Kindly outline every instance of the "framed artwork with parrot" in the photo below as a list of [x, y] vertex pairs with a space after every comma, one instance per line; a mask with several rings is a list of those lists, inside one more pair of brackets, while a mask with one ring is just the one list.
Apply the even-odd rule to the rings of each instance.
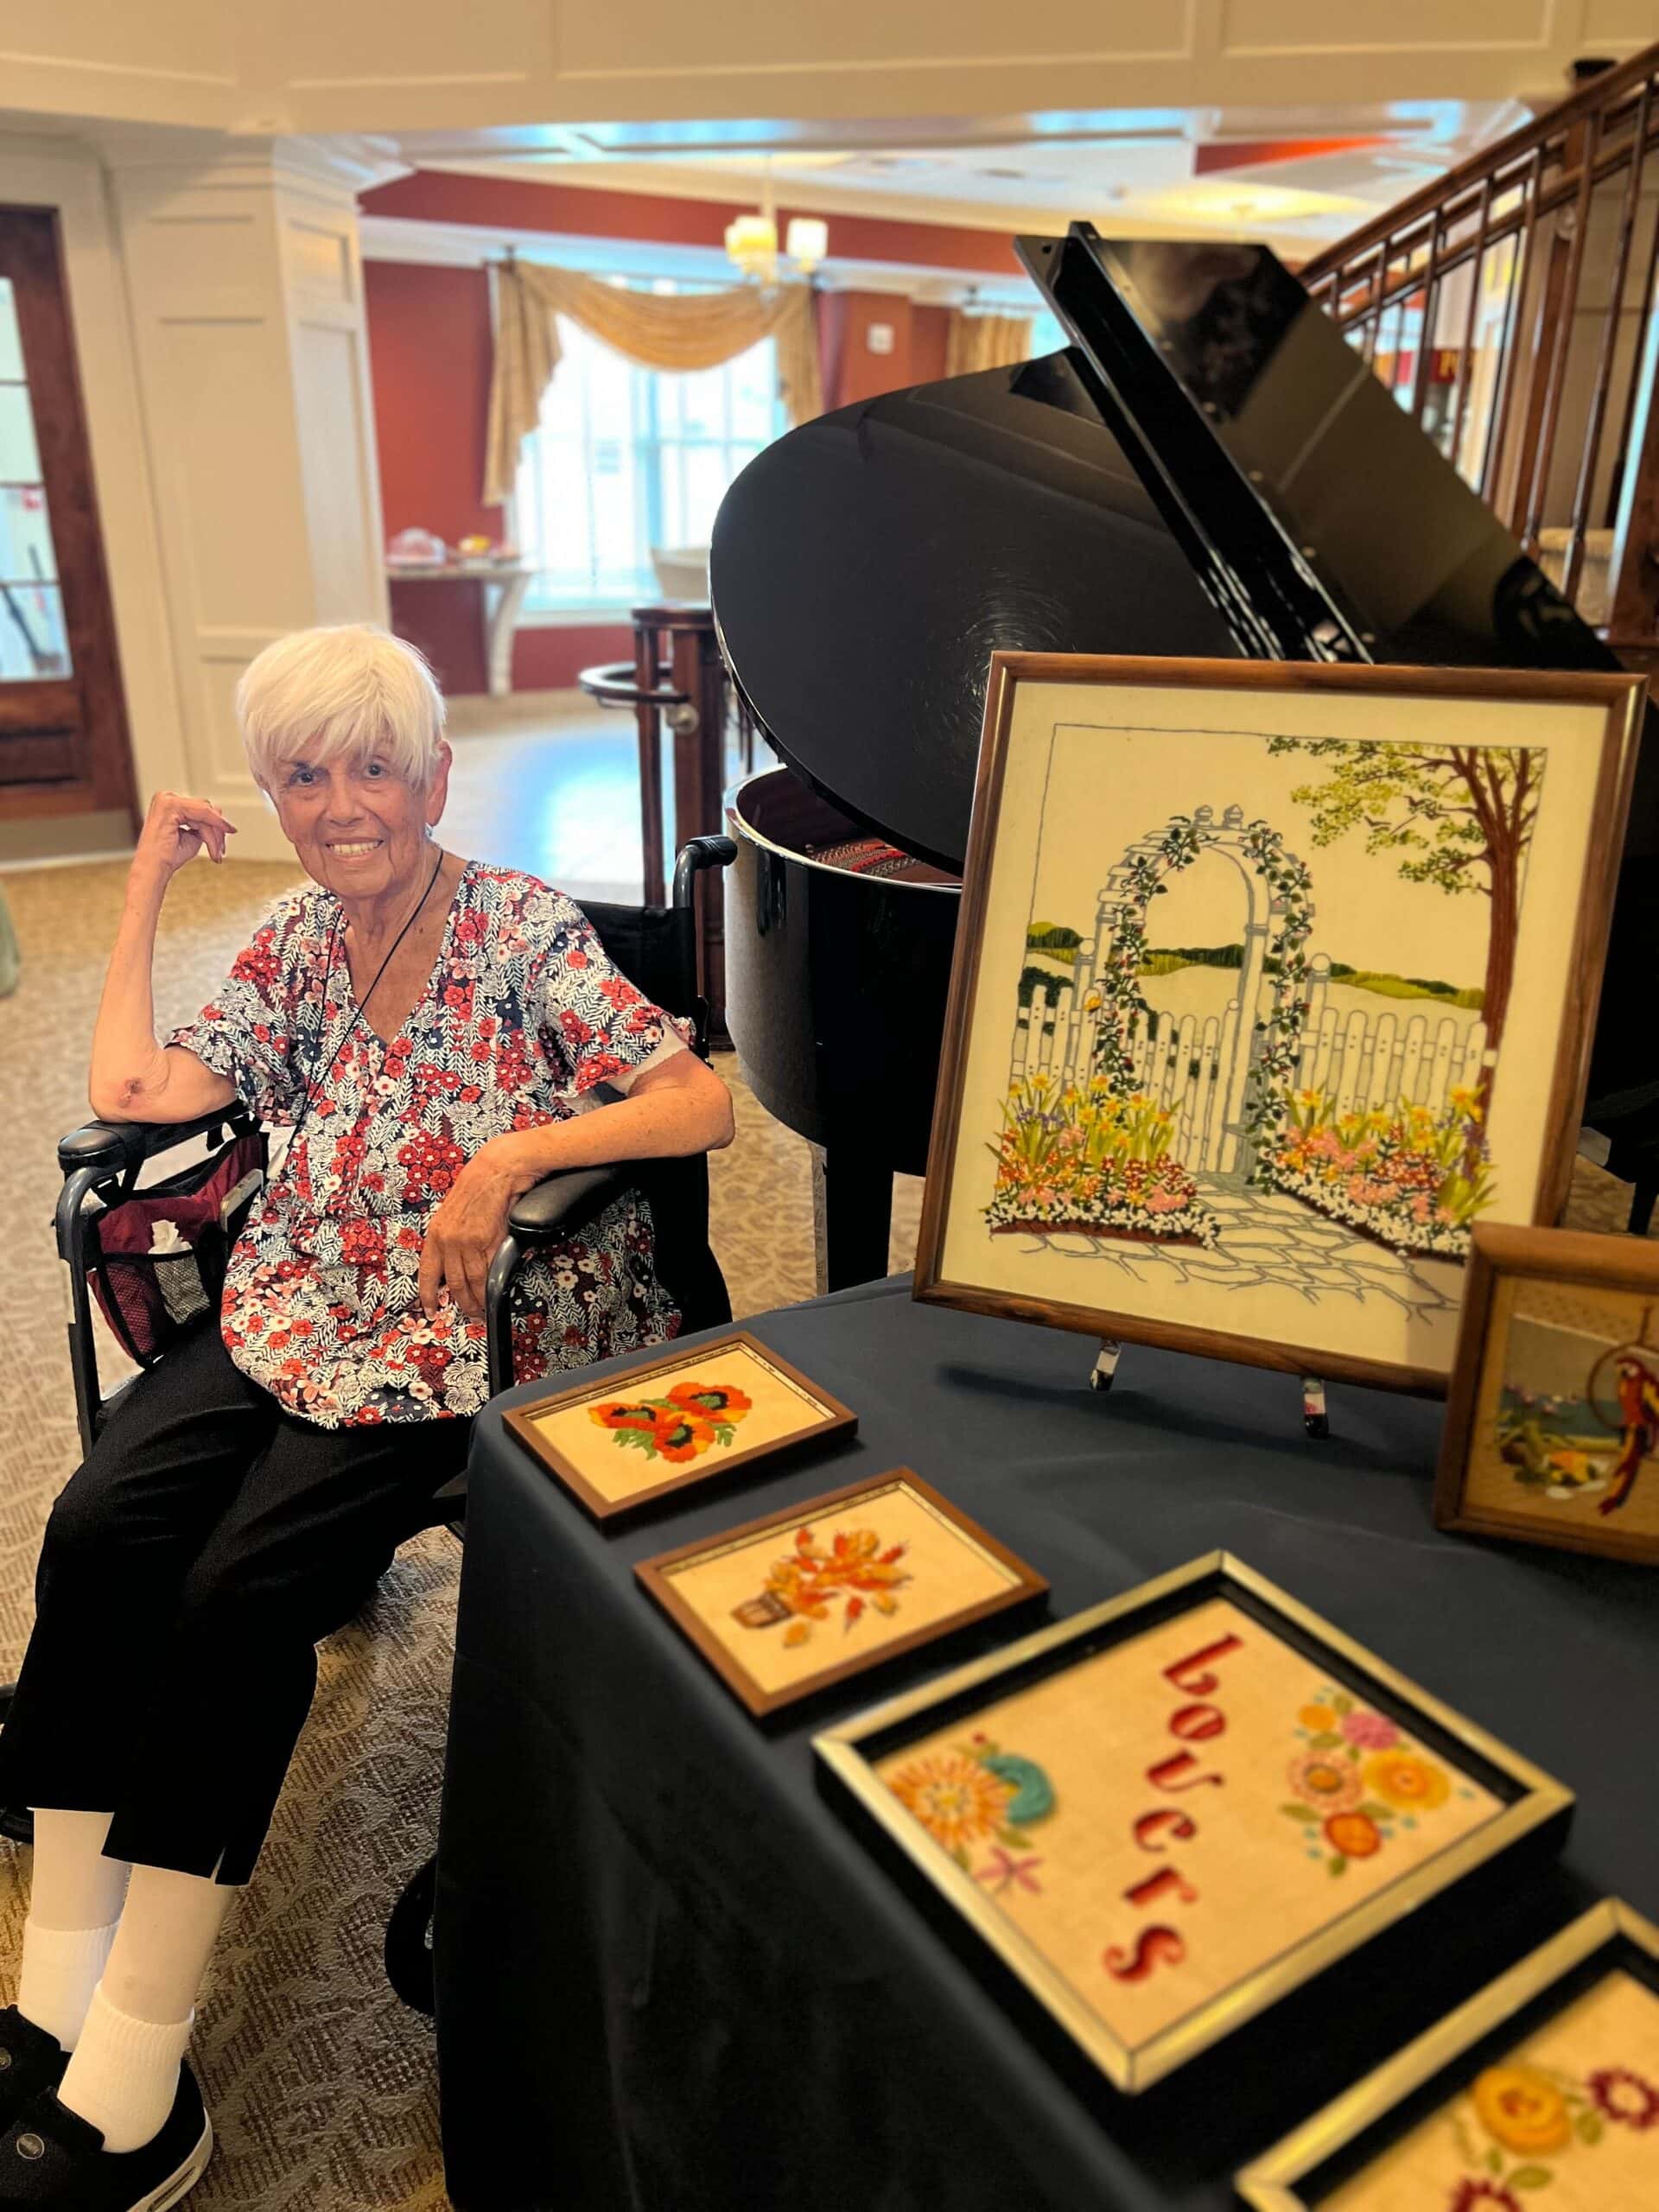
[[1641, 1237], [1478, 1225], [1436, 1490], [1435, 1518], [1442, 1529], [1497, 1535], [1659, 1564], [1659, 1245]]

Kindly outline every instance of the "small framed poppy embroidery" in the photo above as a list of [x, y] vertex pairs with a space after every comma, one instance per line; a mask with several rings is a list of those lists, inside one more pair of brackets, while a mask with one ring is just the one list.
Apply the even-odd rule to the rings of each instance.
[[512, 1433], [597, 1519], [633, 1510], [683, 1487], [716, 1478], [801, 1446], [855, 1433], [857, 1415], [746, 1332], [735, 1331], [717, 1339], [510, 1409], [504, 1417]]
[[1236, 2187], [1255, 2212], [1629, 2212], [1659, 2204], [1659, 1929], [1620, 1902], [1601, 1903], [1406, 2047], [1239, 2174]]
[[763, 1716], [879, 1663], [1047, 1592], [1046, 1581], [908, 1469], [900, 1468], [639, 1563], [636, 1571], [645, 1586], [754, 1715]]
[[1435, 1520], [1444, 1529], [1499, 1536], [1659, 1564], [1659, 1245], [1647, 1239], [1542, 1229], [1477, 1227], [1435, 1494]]
[[1230, 1555], [1217, 1552], [818, 1736], [818, 1755], [957, 1914], [1122, 2091], [1139, 2093], [1490, 1861], [1521, 1844], [1559, 1841], [1573, 1800], [1562, 1788]]

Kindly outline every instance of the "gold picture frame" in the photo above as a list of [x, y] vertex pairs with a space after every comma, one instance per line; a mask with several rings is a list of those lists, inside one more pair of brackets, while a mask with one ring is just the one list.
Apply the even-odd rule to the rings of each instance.
[[635, 1566], [642, 1586], [753, 1715], [760, 1719], [947, 1635], [1047, 1593], [1047, 1580], [908, 1468], [899, 1467], [657, 1555]]
[[[1491, 2069], [1523, 2061], [1539, 2031], [1618, 1972], [1632, 1975], [1653, 2003], [1653, 2038], [1659, 2039], [1659, 1929], [1624, 1903], [1610, 1899], [1596, 1905], [1407, 2045], [1238, 2172], [1234, 2187], [1251, 2212], [1313, 2212], [1324, 2204], [1363, 2212], [1367, 2174], [1447, 2113]], [[1529, 2193], [1549, 2183], [1538, 2162], [1560, 2154], [1591, 2156], [1606, 2132], [1598, 2120], [1554, 2112], [1548, 2086], [1535, 2089], [1539, 2107], [1523, 2116], [1529, 2133], [1491, 2144], [1478, 2126], [1465, 2126], [1464, 2141], [1489, 2190], [1506, 2188], [1510, 2164], [1525, 2160], [1520, 2188], [1527, 2201], [1553, 2202]], [[1650, 2103], [1643, 2114], [1643, 2132], [1653, 2125]], [[1653, 2163], [1659, 2170], [1659, 2139], [1655, 2139]], [[1603, 2201], [1593, 2191], [1578, 2202]], [[1457, 2173], [1446, 2197], [1456, 2194]]]
[[1449, 1531], [1501, 1537], [1652, 1565], [1659, 1563], [1659, 1244], [1644, 1238], [1554, 1230], [1477, 1226], [1434, 1494], [1435, 1525]]
[[[1121, 2091], [1145, 2090], [1323, 1970], [1507, 1852], [1560, 1840], [1573, 1802], [1568, 1790], [1238, 1560], [1217, 1551], [817, 1736], [817, 1756], [933, 1889]], [[963, 1848], [987, 1796], [969, 1770], [979, 1762], [1013, 1793]], [[1287, 1708], [1282, 1700], [1306, 1678], [1332, 1702]], [[1327, 1853], [1345, 1858], [1340, 1885], [1308, 1865]], [[1319, 1804], [1285, 1803], [1287, 1767]], [[1231, 1758], [1233, 1786], [1212, 1800], [1201, 1793]], [[1391, 1796], [1366, 1810], [1356, 1799], [1381, 1789]], [[1427, 1828], [1395, 1803], [1433, 1810]]]
[[993, 654], [914, 1281], [918, 1299], [1299, 1373], [1442, 1395], [1452, 1366], [1463, 1264], [1475, 1215], [1536, 1224], [1557, 1217], [1571, 1173], [1613, 888], [1643, 702], [1643, 679], [1611, 673], [1470, 671], [1001, 652]]
[[[504, 1423], [522, 1445], [600, 1522], [630, 1513], [681, 1491], [754, 1470], [758, 1463], [812, 1444], [851, 1437], [856, 1431], [857, 1414], [746, 1330], [738, 1329], [595, 1381], [592, 1377], [505, 1411]], [[672, 1413], [677, 1388], [687, 1395], [683, 1430], [665, 1437], [655, 1415]]]

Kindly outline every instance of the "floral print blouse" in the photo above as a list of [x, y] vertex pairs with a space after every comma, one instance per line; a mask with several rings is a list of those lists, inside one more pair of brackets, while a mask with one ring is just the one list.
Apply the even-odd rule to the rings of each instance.
[[[313, 885], [279, 901], [199, 1018], [168, 1038], [228, 1079], [263, 1122], [298, 1128], [232, 1254], [220, 1313], [224, 1339], [236, 1365], [291, 1411], [326, 1427], [475, 1414], [489, 1395], [484, 1328], [446, 1300], [432, 1319], [422, 1309], [416, 1281], [427, 1223], [462, 1166], [490, 1137], [563, 1120], [592, 1103], [596, 1085], [625, 1090], [645, 1067], [684, 1046], [675, 1025], [611, 964], [581, 910], [561, 893], [516, 870], [468, 861], [463, 870], [426, 993], [388, 1044], [359, 1018], [343, 949], [343, 914], [334, 894]], [[650, 1211], [642, 1198], [625, 1193], [575, 1239], [535, 1257], [520, 1270], [513, 1294], [514, 1360], [518, 1379], [597, 1360], [672, 1337], [680, 1317], [653, 1274]]]

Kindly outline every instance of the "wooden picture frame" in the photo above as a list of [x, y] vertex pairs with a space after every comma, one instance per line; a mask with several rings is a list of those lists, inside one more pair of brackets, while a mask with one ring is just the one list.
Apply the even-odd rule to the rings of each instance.
[[[641, 1584], [753, 1715], [762, 1718], [878, 1665], [1047, 1592], [1046, 1580], [911, 1470], [902, 1466], [659, 1554], [636, 1565]], [[864, 1579], [806, 1587], [790, 1573], [809, 1541], [831, 1577], [847, 1538], [864, 1562]], [[827, 1664], [806, 1665], [783, 1654], [804, 1649], [821, 1617], [809, 1609], [827, 1591], [827, 1615], [842, 1622]], [[923, 1617], [906, 1625], [907, 1590], [921, 1549], [929, 1549], [936, 1580]], [[846, 1638], [860, 1626], [888, 1618], [901, 1623], [898, 1630], [845, 1655]], [[874, 1529], [822, 1533], [815, 1524], [845, 1521], [861, 1511], [877, 1518]], [[775, 1643], [744, 1649], [743, 1637], [767, 1637], [782, 1630]], [[895, 1522], [909, 1533], [897, 1556], [889, 1541]], [[753, 1591], [734, 1591], [731, 1578], [759, 1577]], [[693, 1569], [703, 1578], [696, 1599], [687, 1593]], [[735, 1637], [725, 1624], [734, 1618], [744, 1635]]]
[[[594, 1382], [591, 1377], [550, 1395], [505, 1410], [504, 1423], [524, 1446], [598, 1521], [632, 1512], [693, 1485], [723, 1480], [738, 1471], [752, 1471], [760, 1461], [821, 1441], [852, 1436], [857, 1427], [856, 1414], [748, 1332], [739, 1328], [703, 1344], [667, 1350], [660, 1357]], [[671, 1377], [696, 1368], [698, 1378], [720, 1382], [712, 1371], [724, 1364], [749, 1384], [745, 1408], [735, 1421], [704, 1421], [713, 1436], [694, 1430], [688, 1442], [669, 1445], [644, 1422], [613, 1424], [613, 1440], [643, 1456], [647, 1467], [663, 1466], [662, 1478], [640, 1484], [618, 1482], [579, 1422], [569, 1418], [583, 1409], [664, 1397]], [[759, 1407], [766, 1424], [765, 1438], [745, 1444], [742, 1430]], [[617, 1460], [614, 1473], [637, 1471], [626, 1461]], [[631, 1427], [643, 1440], [633, 1446]], [[802, 1417], [792, 1420], [796, 1401]]]
[[1141, 2093], [1308, 1980], [1508, 1853], [1558, 1843], [1573, 1801], [1567, 1789], [1230, 1554], [1217, 1551], [819, 1735], [815, 1746], [826, 1766], [981, 1945], [1011, 1974], [1122, 2092]]
[[[1440, 1395], [1450, 1375], [1469, 1219], [1480, 1209], [1535, 1223], [1557, 1216], [1569, 1182], [1611, 900], [1644, 695], [1639, 677], [997, 653], [993, 656], [915, 1274], [918, 1299], [1297, 1372]], [[1499, 785], [1503, 828], [1474, 830], [1471, 777]], [[1391, 764], [1389, 798], [1373, 804], [1358, 785]], [[1514, 887], [1497, 900], [1462, 897], [1491, 877]], [[1179, 944], [1160, 950], [1150, 933], [1154, 904]], [[1488, 1046], [1491, 1014], [1510, 1050]]]
[[[1402, 2160], [1424, 2160], [1446, 2186], [1417, 2196], [1389, 2196], [1388, 2202], [1448, 2203], [1479, 2182], [1493, 2204], [1556, 2202], [1548, 2184], [1569, 2162], [1586, 2187], [1571, 2203], [1606, 2203], [1595, 2167], [1605, 2145], [1630, 2158], [1632, 2125], [1641, 2128], [1646, 2195], [1619, 2194], [1618, 2204], [1659, 2202], [1659, 1929], [1620, 1901], [1602, 1901], [1467, 2000], [1236, 2175], [1235, 2189], [1253, 2212], [1367, 2211], [1368, 2179], [1400, 2187]], [[1558, 2062], [1577, 2045], [1586, 2054], [1598, 2042], [1615, 2063], [1576, 2083]], [[1605, 2037], [1636, 2016], [1648, 2030], [1644, 2050]], [[1537, 2047], [1554, 2031], [1567, 2044], [1546, 2073]], [[1617, 2002], [1619, 2013], [1597, 2020], [1596, 2012]]]
[[1478, 1225], [1434, 1494], [1435, 1525], [1453, 1532], [1491, 1535], [1659, 1565], [1659, 1245], [1643, 1237]]

